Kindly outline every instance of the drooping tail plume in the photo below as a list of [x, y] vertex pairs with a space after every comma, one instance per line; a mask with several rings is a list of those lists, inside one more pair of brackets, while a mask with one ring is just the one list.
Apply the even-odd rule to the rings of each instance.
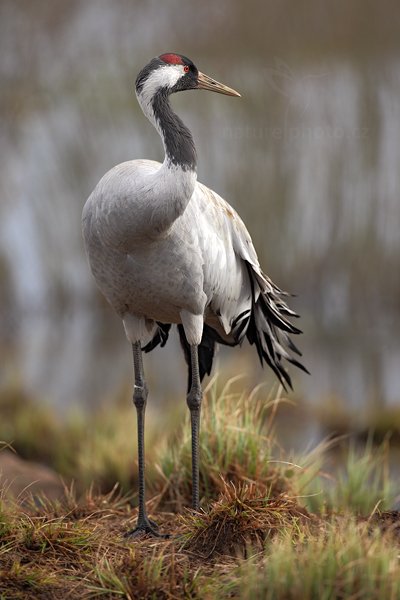
[[261, 364], [265, 363], [273, 370], [285, 390], [287, 385], [292, 388], [291, 378], [285, 368], [284, 360], [294, 365], [308, 374], [309, 372], [291, 353], [301, 356], [301, 353], [290, 338], [288, 334], [301, 334], [301, 330], [294, 326], [287, 318], [299, 316], [288, 307], [282, 298], [288, 294], [282, 291], [265, 276], [256, 272], [250, 264], [246, 262], [252, 289], [252, 308], [246, 332], [249, 343], [255, 345]]

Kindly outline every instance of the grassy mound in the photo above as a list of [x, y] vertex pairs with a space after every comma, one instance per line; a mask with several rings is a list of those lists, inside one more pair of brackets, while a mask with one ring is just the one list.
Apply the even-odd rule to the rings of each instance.
[[190, 532], [186, 546], [207, 559], [217, 554], [221, 555], [246, 556], [248, 548], [262, 550], [267, 540], [273, 537], [280, 532], [289, 529], [303, 529], [310, 526], [317, 521], [308, 511], [295, 500], [283, 493], [269, 497], [268, 494], [261, 495], [258, 487], [253, 484], [242, 483], [237, 487], [232, 483], [224, 483], [224, 489], [217, 500], [211, 503], [207, 510], [198, 514], [191, 514], [185, 521]]
[[367, 598], [399, 598], [400, 590], [398, 516], [393, 513], [389, 525], [387, 515], [375, 514], [373, 519], [361, 521], [350, 515], [325, 519], [310, 514], [291, 497], [261, 498], [253, 486], [244, 483], [240, 488], [225, 483], [225, 491], [206, 511], [195, 514], [188, 510], [181, 516], [171, 513], [158, 513], [157, 518], [162, 529], [174, 534], [170, 540], [144, 538], [127, 543], [122, 535], [132, 524], [133, 513], [128, 499], [113, 493], [106, 496], [88, 494], [78, 502], [72, 493], [64, 503], [45, 503], [23, 507], [9, 502], [3, 503], [0, 510], [0, 597], [17, 599], [100, 598], [191, 598], [196, 599], [238, 598], [326, 599], [358, 597]]
[[[33, 403], [7, 403], [8, 422], [0, 423], [0, 434], [7, 443], [13, 441], [21, 456], [31, 455], [76, 478], [76, 486], [67, 485], [63, 500], [51, 501], [36, 494], [31, 500], [9, 498], [5, 481], [0, 503], [0, 598], [31, 599], [85, 598], [238, 599], [275, 599], [400, 598], [399, 534], [400, 516], [395, 509], [395, 487], [387, 469], [388, 443], [377, 449], [370, 442], [362, 449], [350, 446], [338, 472], [324, 473], [324, 461], [334, 445], [325, 443], [303, 457], [283, 457], [274, 439], [273, 421], [277, 400], [265, 400], [260, 391], [248, 394], [234, 392], [230, 383], [221, 390], [214, 383], [209, 389], [204, 404], [201, 440], [202, 463], [201, 478], [202, 508], [197, 514], [189, 509], [191, 490], [190, 443], [188, 422], [172, 435], [161, 435], [158, 426], [149, 431], [147, 461], [155, 467], [148, 473], [153, 494], [149, 494], [148, 511], [163, 531], [172, 534], [169, 540], [145, 537], [128, 543], [122, 534], [134, 526], [136, 498], [123, 494], [134, 483], [131, 450], [134, 412], [128, 403], [130, 424], [124, 408], [100, 412], [89, 420], [72, 418], [63, 423], [43, 409], [43, 420]], [[29, 420], [29, 411], [36, 410], [36, 420]], [[129, 430], [129, 442], [119, 440]], [[110, 447], [118, 439], [117, 451]]]

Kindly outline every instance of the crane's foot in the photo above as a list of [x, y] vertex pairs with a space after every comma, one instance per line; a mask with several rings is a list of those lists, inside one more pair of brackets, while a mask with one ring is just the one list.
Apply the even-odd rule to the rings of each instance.
[[161, 534], [158, 530], [158, 525], [153, 521], [147, 517], [138, 520], [136, 527], [129, 531], [124, 534], [124, 538], [128, 540], [135, 539], [147, 535], [163, 539], [171, 538], [169, 534]]

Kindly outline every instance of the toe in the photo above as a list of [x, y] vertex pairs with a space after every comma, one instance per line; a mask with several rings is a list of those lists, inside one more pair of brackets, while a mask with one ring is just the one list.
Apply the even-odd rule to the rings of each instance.
[[125, 533], [124, 536], [125, 539], [136, 539], [143, 536], [147, 535], [158, 538], [168, 539], [171, 536], [168, 534], [163, 534], [159, 533], [157, 524], [150, 520], [146, 519], [145, 521], [138, 523], [135, 528]]

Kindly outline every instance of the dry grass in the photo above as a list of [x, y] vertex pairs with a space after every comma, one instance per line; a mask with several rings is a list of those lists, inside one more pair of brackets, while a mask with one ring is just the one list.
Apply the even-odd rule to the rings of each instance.
[[326, 599], [355, 597], [370, 598], [397, 598], [400, 591], [400, 577], [398, 535], [399, 519], [397, 514], [376, 514], [369, 520], [357, 521], [351, 516], [323, 519], [310, 514], [295, 499], [283, 494], [279, 497], [261, 496], [255, 486], [245, 483], [238, 487], [225, 482], [224, 492], [207, 509], [196, 514], [188, 510], [181, 516], [170, 513], [158, 513], [157, 518], [162, 528], [174, 535], [168, 540], [148, 538], [127, 542], [122, 535], [132, 524], [133, 512], [128, 498], [113, 492], [107, 495], [96, 495], [90, 492], [79, 501], [71, 491], [64, 503], [45, 502], [24, 507], [8, 502], [2, 504], [0, 525], [0, 598], [26, 599], [91, 598], [163, 599], [192, 598], [283, 598]]
[[[394, 486], [386, 466], [388, 451], [386, 445], [379, 450], [368, 443], [362, 451], [352, 448], [339, 473], [326, 480], [321, 471], [326, 453], [333, 443], [323, 444], [312, 452], [293, 461], [281, 456], [274, 440], [273, 421], [277, 404], [274, 399], [265, 399], [259, 390], [249, 394], [233, 391], [231, 382], [221, 390], [214, 383], [208, 391], [203, 413], [202, 452], [202, 510], [196, 513], [186, 508], [190, 502], [190, 445], [188, 423], [166, 443], [161, 439], [151, 458], [160, 457], [159, 474], [152, 480], [156, 495], [149, 497], [148, 510], [163, 531], [173, 535], [169, 540], [146, 538], [127, 542], [122, 535], [133, 526], [136, 516], [136, 499], [119, 492], [121, 485], [106, 494], [98, 493], [99, 484], [82, 493], [92, 468], [93, 479], [111, 483], [118, 478], [118, 456], [109, 464], [100, 452], [95, 463], [78, 456], [74, 458], [77, 471], [84, 478], [76, 488], [69, 486], [62, 501], [50, 501], [36, 494], [31, 501], [18, 502], [2, 497], [0, 503], [0, 599], [117, 598], [169, 599], [266, 598], [277, 599], [396, 598], [400, 597], [399, 539], [400, 519], [396, 511], [388, 511], [394, 500]], [[71, 450], [65, 442], [71, 438], [71, 424], [62, 425], [46, 416], [39, 430], [53, 423], [56, 430], [47, 447], [39, 440], [35, 451], [51, 453], [70, 452], [64, 458], [67, 465], [92, 439], [84, 422], [73, 430], [78, 444]], [[94, 449], [107, 448], [118, 434], [122, 416], [111, 412], [95, 416], [100, 429]], [[22, 432], [29, 432], [31, 445], [35, 439], [35, 430], [23, 427], [20, 432], [16, 424], [27, 420], [27, 403], [23, 405], [24, 418], [9, 410], [13, 433], [23, 449]], [[78, 468], [80, 459], [87, 466]]]
[[14, 598], [72, 598], [97, 596], [112, 597], [116, 596], [128, 597], [153, 597], [156, 584], [156, 563], [162, 572], [166, 571], [171, 544], [146, 540], [131, 545], [124, 541], [122, 534], [128, 527], [133, 514], [128, 500], [114, 493], [104, 496], [88, 493], [80, 502], [70, 493], [65, 504], [45, 502], [39, 507], [33, 504], [23, 508], [15, 504], [7, 506], [0, 541], [0, 594]]
[[2, 510], [0, 544], [0, 596], [16, 598], [71, 598], [94, 597], [157, 598], [202, 597], [201, 582], [217, 574], [220, 568], [213, 558], [217, 554], [224, 558], [223, 571], [227, 573], [237, 566], [238, 556], [244, 556], [249, 546], [262, 548], [269, 537], [292, 526], [300, 530], [309, 526], [312, 517], [291, 498], [270, 499], [261, 496], [255, 486], [244, 484], [238, 488], [231, 484], [225, 484], [224, 493], [206, 511], [196, 514], [187, 510], [183, 516], [166, 513], [157, 514], [161, 527], [174, 535], [169, 541], [147, 538], [133, 542], [126, 542], [122, 535], [132, 524], [133, 512], [128, 498], [113, 492], [105, 496], [89, 493], [78, 502], [72, 490], [63, 503], [42, 502], [40, 506], [34, 503], [24, 507], [17, 504], [5, 503]]
[[274, 536], [279, 532], [288, 529], [303, 529], [317, 523], [318, 519], [312, 515], [294, 499], [283, 493], [269, 497], [267, 490], [261, 495], [259, 487], [253, 484], [243, 483], [236, 486], [232, 483], [224, 482], [224, 490], [216, 501], [212, 502], [206, 511], [196, 514], [191, 514], [184, 520], [190, 533], [185, 546], [197, 552], [206, 559], [218, 555], [246, 556], [248, 548], [261, 550], [265, 545], [266, 541]]

